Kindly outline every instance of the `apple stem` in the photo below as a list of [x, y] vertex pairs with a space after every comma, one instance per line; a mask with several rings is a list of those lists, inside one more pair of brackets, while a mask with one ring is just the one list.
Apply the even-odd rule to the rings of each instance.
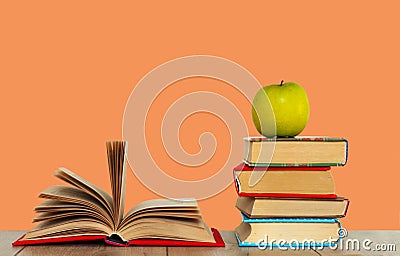
[[282, 86], [284, 81], [285, 80], [281, 80], [280, 86]]

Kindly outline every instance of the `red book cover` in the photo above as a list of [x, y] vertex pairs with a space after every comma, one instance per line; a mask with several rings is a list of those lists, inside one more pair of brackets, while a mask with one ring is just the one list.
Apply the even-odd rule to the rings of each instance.
[[88, 242], [103, 242], [110, 245], [117, 246], [174, 246], [197, 247], [224, 247], [225, 244], [218, 230], [213, 228], [211, 228], [216, 243], [208, 242], [182, 241], [178, 240], [158, 239], [138, 239], [132, 240], [126, 243], [117, 242], [110, 239], [106, 236], [102, 235], [88, 235], [67, 237], [57, 238], [39, 239], [31, 240], [22, 240], [24, 236], [23, 236], [13, 243], [12, 244], [13, 246], [28, 245], [37, 245], [50, 244], [65, 243]]

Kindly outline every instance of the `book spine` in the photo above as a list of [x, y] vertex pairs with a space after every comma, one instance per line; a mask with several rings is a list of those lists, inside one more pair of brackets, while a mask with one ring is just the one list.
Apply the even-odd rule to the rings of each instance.
[[244, 141], [255, 142], [270, 142], [289, 141], [312, 141], [329, 142], [348, 141], [344, 138], [337, 138], [325, 136], [300, 136], [284, 138], [277, 138], [273, 137], [271, 138], [259, 136], [254, 136], [252, 137], [247, 137], [243, 138]]
[[235, 188], [238, 195], [240, 195], [242, 193], [241, 190], [240, 183], [236, 175], [236, 174], [235, 170], [233, 173], [234, 179]]
[[340, 217], [345, 217], [347, 215], [348, 207], [349, 209], [350, 200], [346, 199], [345, 199], [347, 203], [346, 204], [345, 210], [343, 214], [344, 215]]
[[347, 156], [346, 154], [346, 159], [345, 161], [340, 163], [336, 162], [324, 163], [258, 163], [250, 162], [245, 159], [243, 160], [246, 164], [247, 165], [251, 167], [265, 167], [263, 168], [270, 167], [334, 167], [343, 166], [346, 164], [347, 160]]
[[248, 218], [246, 215], [242, 214], [242, 221], [246, 223], [339, 223], [341, 224], [339, 220], [336, 218]]
[[332, 168], [329, 166], [281, 166], [277, 167], [269, 166], [251, 166], [244, 164], [242, 164], [234, 168], [234, 171], [285, 171], [328, 171]]
[[299, 194], [279, 193], [250, 193], [241, 191], [241, 187], [240, 182], [237, 176], [237, 173], [234, 169], [233, 174], [234, 182], [236, 191], [239, 196], [248, 197], [262, 197], [283, 198], [305, 198], [326, 199], [336, 199], [338, 195], [334, 194]]
[[340, 141], [345, 143], [345, 154], [343, 162], [337, 162], [315, 163], [266, 163], [248, 162], [248, 154], [245, 154], [244, 162], [251, 167], [315, 167], [338, 166], [345, 166], [348, 160], [348, 140], [344, 138], [319, 137], [310, 137], [281, 138], [278, 139], [274, 138], [256, 137], [252, 137], [244, 138], [245, 142], [245, 152], [249, 152], [252, 147], [252, 143], [257, 142], [275, 142], [279, 143], [279, 141], [309, 141], [332, 142], [340, 142]]
[[274, 193], [249, 193], [241, 191], [236, 190], [238, 195], [240, 196], [247, 197], [260, 197], [279, 198], [305, 198], [310, 199], [308, 198], [321, 199], [336, 199], [338, 195], [334, 194], [294, 194]]
[[347, 163], [348, 159], [348, 142], [349, 141], [345, 140], [346, 145], [345, 149], [346, 147], [345, 152], [345, 160], [343, 164], [341, 165], [343, 166]]

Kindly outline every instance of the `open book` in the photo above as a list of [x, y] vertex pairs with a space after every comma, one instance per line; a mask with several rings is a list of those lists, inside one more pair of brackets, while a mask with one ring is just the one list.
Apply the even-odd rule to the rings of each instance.
[[73, 186], [53, 186], [42, 192], [38, 197], [47, 199], [34, 209], [39, 214], [33, 221], [39, 223], [36, 227], [12, 244], [15, 245], [43, 244], [52, 243], [97, 240], [103, 240], [109, 244], [126, 246], [131, 245], [185, 246], [224, 246], [224, 242], [216, 229], [211, 229], [204, 223], [196, 199], [159, 199], [142, 202], [124, 215], [125, 183], [125, 160], [127, 145], [125, 141], [106, 142], [112, 195], [111, 195], [83, 178], [64, 168], [57, 169], [55, 176]]

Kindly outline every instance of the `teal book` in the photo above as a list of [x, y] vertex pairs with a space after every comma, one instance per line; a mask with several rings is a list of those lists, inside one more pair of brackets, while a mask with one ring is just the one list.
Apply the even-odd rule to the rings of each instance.
[[238, 241], [238, 245], [242, 247], [253, 247], [268, 248], [272, 247], [291, 248], [318, 248], [336, 245], [340, 240], [345, 232], [339, 220], [334, 218], [264, 218], [252, 219], [248, 218], [244, 215], [242, 215], [243, 221], [236, 229], [236, 237]]
[[297, 136], [285, 138], [249, 137], [244, 138], [245, 150], [244, 157], [244, 161], [247, 165], [252, 166], [290, 167], [309, 166], [343, 166], [346, 164], [348, 156], [348, 141], [343, 138], [335, 138], [320, 136]]

